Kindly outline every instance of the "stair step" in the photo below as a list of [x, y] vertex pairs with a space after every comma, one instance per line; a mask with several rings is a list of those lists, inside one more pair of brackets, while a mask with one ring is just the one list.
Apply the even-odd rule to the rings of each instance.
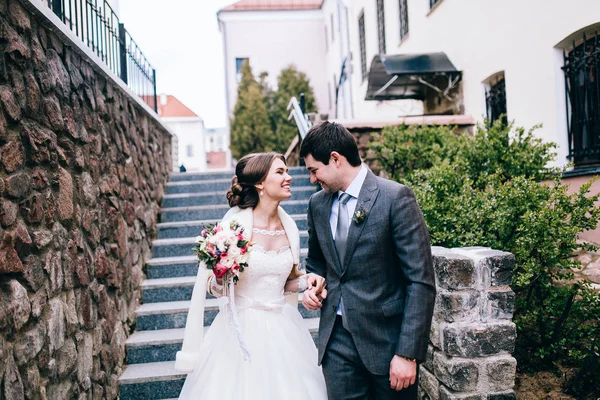
[[[165, 222], [157, 224], [158, 230], [158, 238], [163, 239], [185, 237], [194, 237], [198, 235], [205, 226], [215, 224], [221, 219], [213, 218], [215, 219], [192, 220], [173, 222]], [[307, 218], [306, 214], [292, 214], [291, 216], [295, 221], [299, 230], [308, 230]]]
[[[205, 205], [228, 204], [225, 191], [219, 191], [217, 192], [183, 193], [173, 194], [168, 194], [163, 197], [162, 207], [166, 208], [173, 207], [198, 206]], [[301, 199], [307, 199], [318, 190], [316, 186], [304, 186], [302, 187], [292, 187], [292, 199], [300, 200]]]
[[[184, 328], [170, 329], [148, 331], [138, 331], [134, 333], [128, 338], [126, 343], [127, 355], [127, 363], [131, 365], [141, 363], [167, 361], [171, 361], [175, 360], [175, 355], [181, 348], [184, 336]], [[304, 320], [306, 327], [311, 333], [316, 344], [318, 333], [319, 318], [306, 318]], [[206, 326], [205, 331], [209, 328]]]
[[[153, 257], [159, 258], [166, 257], [175, 257], [193, 254], [192, 249], [194, 247], [196, 236], [193, 237], [161, 239], [153, 240], [153, 249], [152, 251]], [[300, 245], [303, 249], [308, 246], [308, 231], [300, 231]]]
[[[224, 204], [225, 205], [211, 205], [205, 206], [183, 207], [161, 208], [161, 222], [171, 222], [191, 220], [214, 219], [221, 219], [230, 208], [229, 206]], [[282, 208], [289, 214], [301, 214], [307, 212], [308, 204], [308, 200], [289, 200], [281, 204]]]
[[175, 257], [153, 258], [148, 261], [146, 265], [146, 276], [150, 279], [170, 278], [184, 276], [195, 276], [197, 273], [197, 257], [193, 255], [189, 255], [187, 256]]
[[[231, 180], [235, 173], [232, 169], [231, 171], [215, 172], [193, 173], [186, 172], [184, 173], [175, 172], [170, 174], [169, 179], [170, 182], [183, 181], [197, 181], [221, 179], [227, 179]], [[295, 177], [301, 175], [306, 175], [307, 171], [305, 167], [290, 167], [288, 172], [291, 176]]]
[[128, 365], [119, 379], [119, 388], [121, 400], [135, 400], [162, 399], [177, 398], [180, 393], [187, 375], [174, 369], [174, 361], [167, 362], [159, 362]]
[[188, 276], [165, 278], [151, 279], [147, 279], [142, 282], [142, 299], [143, 303], [178, 301], [190, 300], [195, 282], [196, 278], [195, 276]]
[[[187, 315], [191, 301], [186, 301], [173, 301], [165, 302], [147, 303], [140, 305], [136, 311], [137, 318], [136, 331], [169, 329], [184, 328], [187, 319]], [[204, 326], [210, 325], [213, 321], [218, 312], [217, 299], [211, 298], [207, 298], [205, 303]], [[320, 315], [319, 311], [312, 311], [304, 308], [301, 303], [301, 297], [299, 296], [298, 310], [304, 318], [314, 318]]]
[[[153, 258], [148, 261], [146, 265], [146, 274], [148, 279], [153, 279], [168, 278], [190, 276], [196, 276], [197, 272], [197, 257], [193, 255], [186, 255], [188, 256]], [[307, 248], [300, 248], [300, 261], [301, 265], [305, 265], [305, 261], [307, 253]]]
[[[205, 181], [199, 180], [172, 181], [167, 183], [165, 187], [166, 194], [187, 193], [210, 192], [220, 192], [224, 193], [231, 188], [231, 178], [227, 178], [223, 179], [214, 179]], [[310, 186], [311, 184], [310, 179], [308, 175], [302, 175], [294, 178], [292, 182], [292, 187]]]

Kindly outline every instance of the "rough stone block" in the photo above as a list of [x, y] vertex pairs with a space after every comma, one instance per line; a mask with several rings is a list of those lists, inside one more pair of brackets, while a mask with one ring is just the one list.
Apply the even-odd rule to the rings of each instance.
[[474, 361], [465, 359], [446, 357], [440, 352], [436, 352], [434, 359], [434, 368], [435, 376], [450, 389], [460, 392], [468, 392], [476, 390], [479, 378], [479, 373], [478, 366]]
[[504, 352], [511, 353], [514, 349], [516, 337], [516, 326], [511, 322], [506, 322], [483, 324], [453, 324], [444, 326], [442, 334], [443, 338], [443, 350], [448, 355], [468, 358], [489, 356]]
[[459, 392], [455, 392], [445, 387], [444, 385], [440, 385], [440, 400], [485, 400], [488, 398], [484, 395], [472, 392], [470, 393]]
[[494, 250], [490, 250], [479, 254], [486, 257], [485, 261], [490, 271], [491, 277], [491, 286], [509, 286], [512, 281], [512, 277], [515, 264], [515, 257], [510, 253]]
[[456, 290], [472, 288], [476, 285], [476, 270], [473, 260], [453, 253], [443, 253], [445, 254], [434, 255], [434, 266], [436, 277], [436, 283], [438, 287], [450, 290]]
[[424, 368], [430, 370], [428, 371], [433, 371], [433, 362], [434, 358], [435, 348], [430, 344], [428, 347], [425, 361], [420, 365]]
[[422, 391], [426, 394], [428, 399], [435, 400], [439, 400], [439, 388], [440, 384], [434, 374], [429, 371], [422, 366], [421, 365], [419, 372], [419, 384]]
[[46, 330], [46, 326], [44, 322], [41, 322], [23, 334], [22, 338], [15, 344], [14, 352], [17, 364], [20, 366], [24, 365], [37, 356], [37, 355], [41, 350], [45, 342]]
[[456, 292], [439, 291], [436, 297], [435, 314], [447, 322], [472, 321], [477, 321], [479, 316], [478, 307], [478, 303], [480, 296], [479, 292], [475, 290], [464, 290]]
[[499, 393], [494, 393], [488, 394], [487, 399], [490, 400], [516, 400], [516, 393], [512, 390], [508, 390], [510, 391], [506, 391]]
[[512, 390], [514, 386], [517, 362], [513, 357], [505, 356], [504, 357], [494, 358], [487, 360], [486, 370], [488, 378], [489, 386], [489, 390], [496, 392], [507, 390]]
[[60, 348], [64, 344], [66, 329], [64, 306], [61, 300], [57, 298], [55, 298], [49, 301], [49, 310], [47, 314], [44, 318], [48, 325], [47, 331], [49, 338], [49, 349], [51, 353]]
[[493, 320], [499, 320], [503, 319], [507, 320], [511, 320], [513, 315], [515, 300], [515, 293], [511, 290], [498, 287], [492, 287], [490, 291], [487, 294], [486, 304], [484, 308], [484, 315], [482, 316], [486, 322]]

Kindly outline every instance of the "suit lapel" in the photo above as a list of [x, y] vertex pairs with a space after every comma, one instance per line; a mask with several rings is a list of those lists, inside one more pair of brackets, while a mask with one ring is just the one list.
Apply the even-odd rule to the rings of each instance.
[[377, 186], [376, 177], [369, 171], [366, 177], [358, 197], [355, 212], [359, 210], [366, 212], [365, 218], [359, 223], [354, 222], [354, 217], [350, 220], [350, 224], [347, 241], [346, 249], [346, 253], [344, 257], [345, 262], [341, 269], [342, 275], [346, 270], [348, 265], [354, 252], [363, 229], [368, 219], [373, 205], [377, 197], [379, 190]]

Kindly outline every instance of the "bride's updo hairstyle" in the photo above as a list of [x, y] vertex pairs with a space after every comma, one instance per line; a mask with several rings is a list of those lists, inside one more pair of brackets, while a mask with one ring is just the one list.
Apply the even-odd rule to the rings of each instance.
[[281, 154], [274, 152], [256, 153], [246, 155], [239, 160], [236, 167], [235, 175], [232, 180], [232, 185], [226, 196], [229, 203], [230, 207], [238, 206], [243, 209], [248, 208], [253, 208], [258, 204], [259, 198], [259, 194], [255, 186], [264, 181], [269, 171], [274, 160], [278, 158], [286, 163], [285, 157]]

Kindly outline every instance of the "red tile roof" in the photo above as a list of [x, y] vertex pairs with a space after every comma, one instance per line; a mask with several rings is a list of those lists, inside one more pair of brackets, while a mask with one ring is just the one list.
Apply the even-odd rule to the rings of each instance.
[[174, 96], [170, 95], [166, 95], [166, 101], [164, 105], [161, 102], [163, 95], [159, 95], [157, 99], [158, 107], [158, 115], [161, 117], [199, 117], [191, 110], [184, 104]]
[[221, 9], [221, 11], [246, 11], [269, 10], [299, 10], [320, 9], [324, 0], [241, 0], [234, 3]]

